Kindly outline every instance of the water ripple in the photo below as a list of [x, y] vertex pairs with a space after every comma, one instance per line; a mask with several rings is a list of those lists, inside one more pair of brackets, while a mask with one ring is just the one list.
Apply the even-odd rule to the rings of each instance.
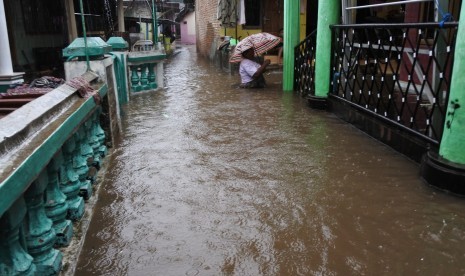
[[268, 74], [269, 88], [261, 90], [237, 89], [238, 75], [224, 73], [212, 64], [196, 56], [195, 46], [189, 46], [167, 61], [165, 69], [166, 87], [155, 92], [132, 95], [130, 104], [124, 105], [123, 132], [112, 153], [108, 171], [75, 275], [353, 275], [465, 275], [465, 221], [463, 200], [433, 191], [418, 178], [418, 166], [327, 112], [317, 112], [308, 108], [305, 99], [291, 93], [282, 93], [280, 74]]

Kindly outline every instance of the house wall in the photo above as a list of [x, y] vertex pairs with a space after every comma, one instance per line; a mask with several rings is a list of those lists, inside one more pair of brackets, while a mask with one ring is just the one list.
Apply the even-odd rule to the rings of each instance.
[[187, 14], [184, 18], [180, 23], [181, 37], [181, 41], [182, 43], [191, 44], [195, 44], [196, 42], [196, 35], [195, 12], [190, 12], [192, 13]]
[[[244, 29], [242, 25], [237, 25], [237, 27], [221, 27], [220, 30], [220, 35], [223, 36], [229, 36], [233, 38], [239, 38], [240, 40], [248, 36], [253, 34], [262, 32], [262, 29], [250, 29], [248, 28]], [[300, 0], [301, 9], [300, 12], [300, 41], [302, 41], [306, 36], [306, 28], [307, 14], [306, 10], [307, 6], [307, 0]]]
[[220, 30], [220, 35], [223, 36], [223, 35], [232, 37], [233, 38], [238, 38], [241, 40], [246, 37], [253, 34], [259, 33], [263, 30], [259, 29], [243, 29], [242, 25], [237, 25], [237, 29], [236, 27], [230, 27], [224, 28], [223, 26]]
[[217, 19], [217, 10], [218, 0], [204, 0], [202, 1], [196, 1], [195, 14], [199, 16], [196, 16], [196, 42], [197, 50], [200, 56], [209, 57], [210, 59], [214, 59], [220, 35], [219, 33], [220, 29], [220, 23]]

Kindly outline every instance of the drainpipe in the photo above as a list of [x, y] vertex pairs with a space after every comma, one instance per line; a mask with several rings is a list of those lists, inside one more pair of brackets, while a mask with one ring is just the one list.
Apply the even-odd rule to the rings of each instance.
[[9, 42], [7, 26], [5, 13], [4, 4], [3, 0], [0, 0], [0, 62], [0, 92], [5, 92], [11, 85], [16, 84], [20, 84], [24, 82], [23, 77], [24, 73], [14, 73], [12, 63]]
[[465, 83], [465, 78], [462, 76], [465, 69], [465, 8], [462, 6], [461, 10], [454, 56], [454, 62], [452, 72], [449, 97], [448, 98], [448, 107], [444, 124], [443, 133], [438, 155], [431, 149], [427, 154], [423, 160], [421, 168], [421, 175], [428, 183], [439, 188], [463, 195], [465, 195], [465, 149], [464, 145], [465, 137], [465, 95], [464, 91]]
[[331, 75], [330, 77], [331, 67], [331, 42], [332, 34], [329, 25], [336, 24], [339, 22], [339, 16], [341, 8], [341, 0], [319, 0], [318, 5], [317, 35], [316, 46], [315, 82], [315, 96], [309, 96], [309, 104], [312, 108], [321, 109], [325, 109], [327, 104], [327, 100], [330, 89]]
[[118, 31], [121, 32], [125, 32], [125, 26], [124, 15], [124, 11], [123, 0], [118, 0]]
[[284, 0], [284, 12], [283, 45], [283, 58], [284, 62], [283, 69], [283, 91], [293, 91], [294, 81], [294, 65], [295, 61], [294, 52], [294, 47], [299, 44], [300, 30], [300, 0]]
[[157, 13], [156, 6], [154, 0], [152, 0], [152, 12], [153, 26], [152, 30], [153, 32], [153, 41], [156, 48], [158, 48], [158, 30], [157, 21], [156, 16], [157, 18]]
[[87, 67], [87, 71], [90, 71], [90, 64], [88, 51], [87, 38], [85, 20], [84, 15], [84, 11], [83, 4], [82, 0], [80, 0], [81, 21], [82, 23], [83, 35], [85, 47], [86, 63]]

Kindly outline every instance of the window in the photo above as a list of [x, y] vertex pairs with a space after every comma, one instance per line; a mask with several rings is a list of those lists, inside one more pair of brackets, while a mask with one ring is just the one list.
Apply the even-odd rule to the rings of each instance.
[[243, 26], [246, 28], [260, 28], [261, 26], [261, 0], [244, 0], [245, 10], [246, 24]]
[[405, 23], [432, 22], [441, 21], [440, 15], [435, 14], [437, 4], [440, 3], [444, 12], [449, 12], [455, 15], [458, 9], [456, 3], [460, 2], [460, 0], [443, 0], [438, 2], [435, 0], [408, 0], [401, 2], [397, 0], [342, 0], [343, 18], [343, 24], [360, 23]]
[[24, 26], [27, 34], [52, 34], [61, 33], [63, 30], [63, 25], [65, 19], [63, 15], [65, 12], [64, 7], [62, 1], [31, 0], [21, 0], [21, 4], [23, 11]]

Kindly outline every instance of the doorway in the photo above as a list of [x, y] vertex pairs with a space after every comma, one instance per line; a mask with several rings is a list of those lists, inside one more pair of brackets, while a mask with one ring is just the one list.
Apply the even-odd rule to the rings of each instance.
[[262, 28], [263, 32], [267, 32], [277, 36], [279, 36], [281, 31], [282, 31], [284, 22], [283, 18], [284, 6], [284, 0], [263, 0], [263, 9]]

